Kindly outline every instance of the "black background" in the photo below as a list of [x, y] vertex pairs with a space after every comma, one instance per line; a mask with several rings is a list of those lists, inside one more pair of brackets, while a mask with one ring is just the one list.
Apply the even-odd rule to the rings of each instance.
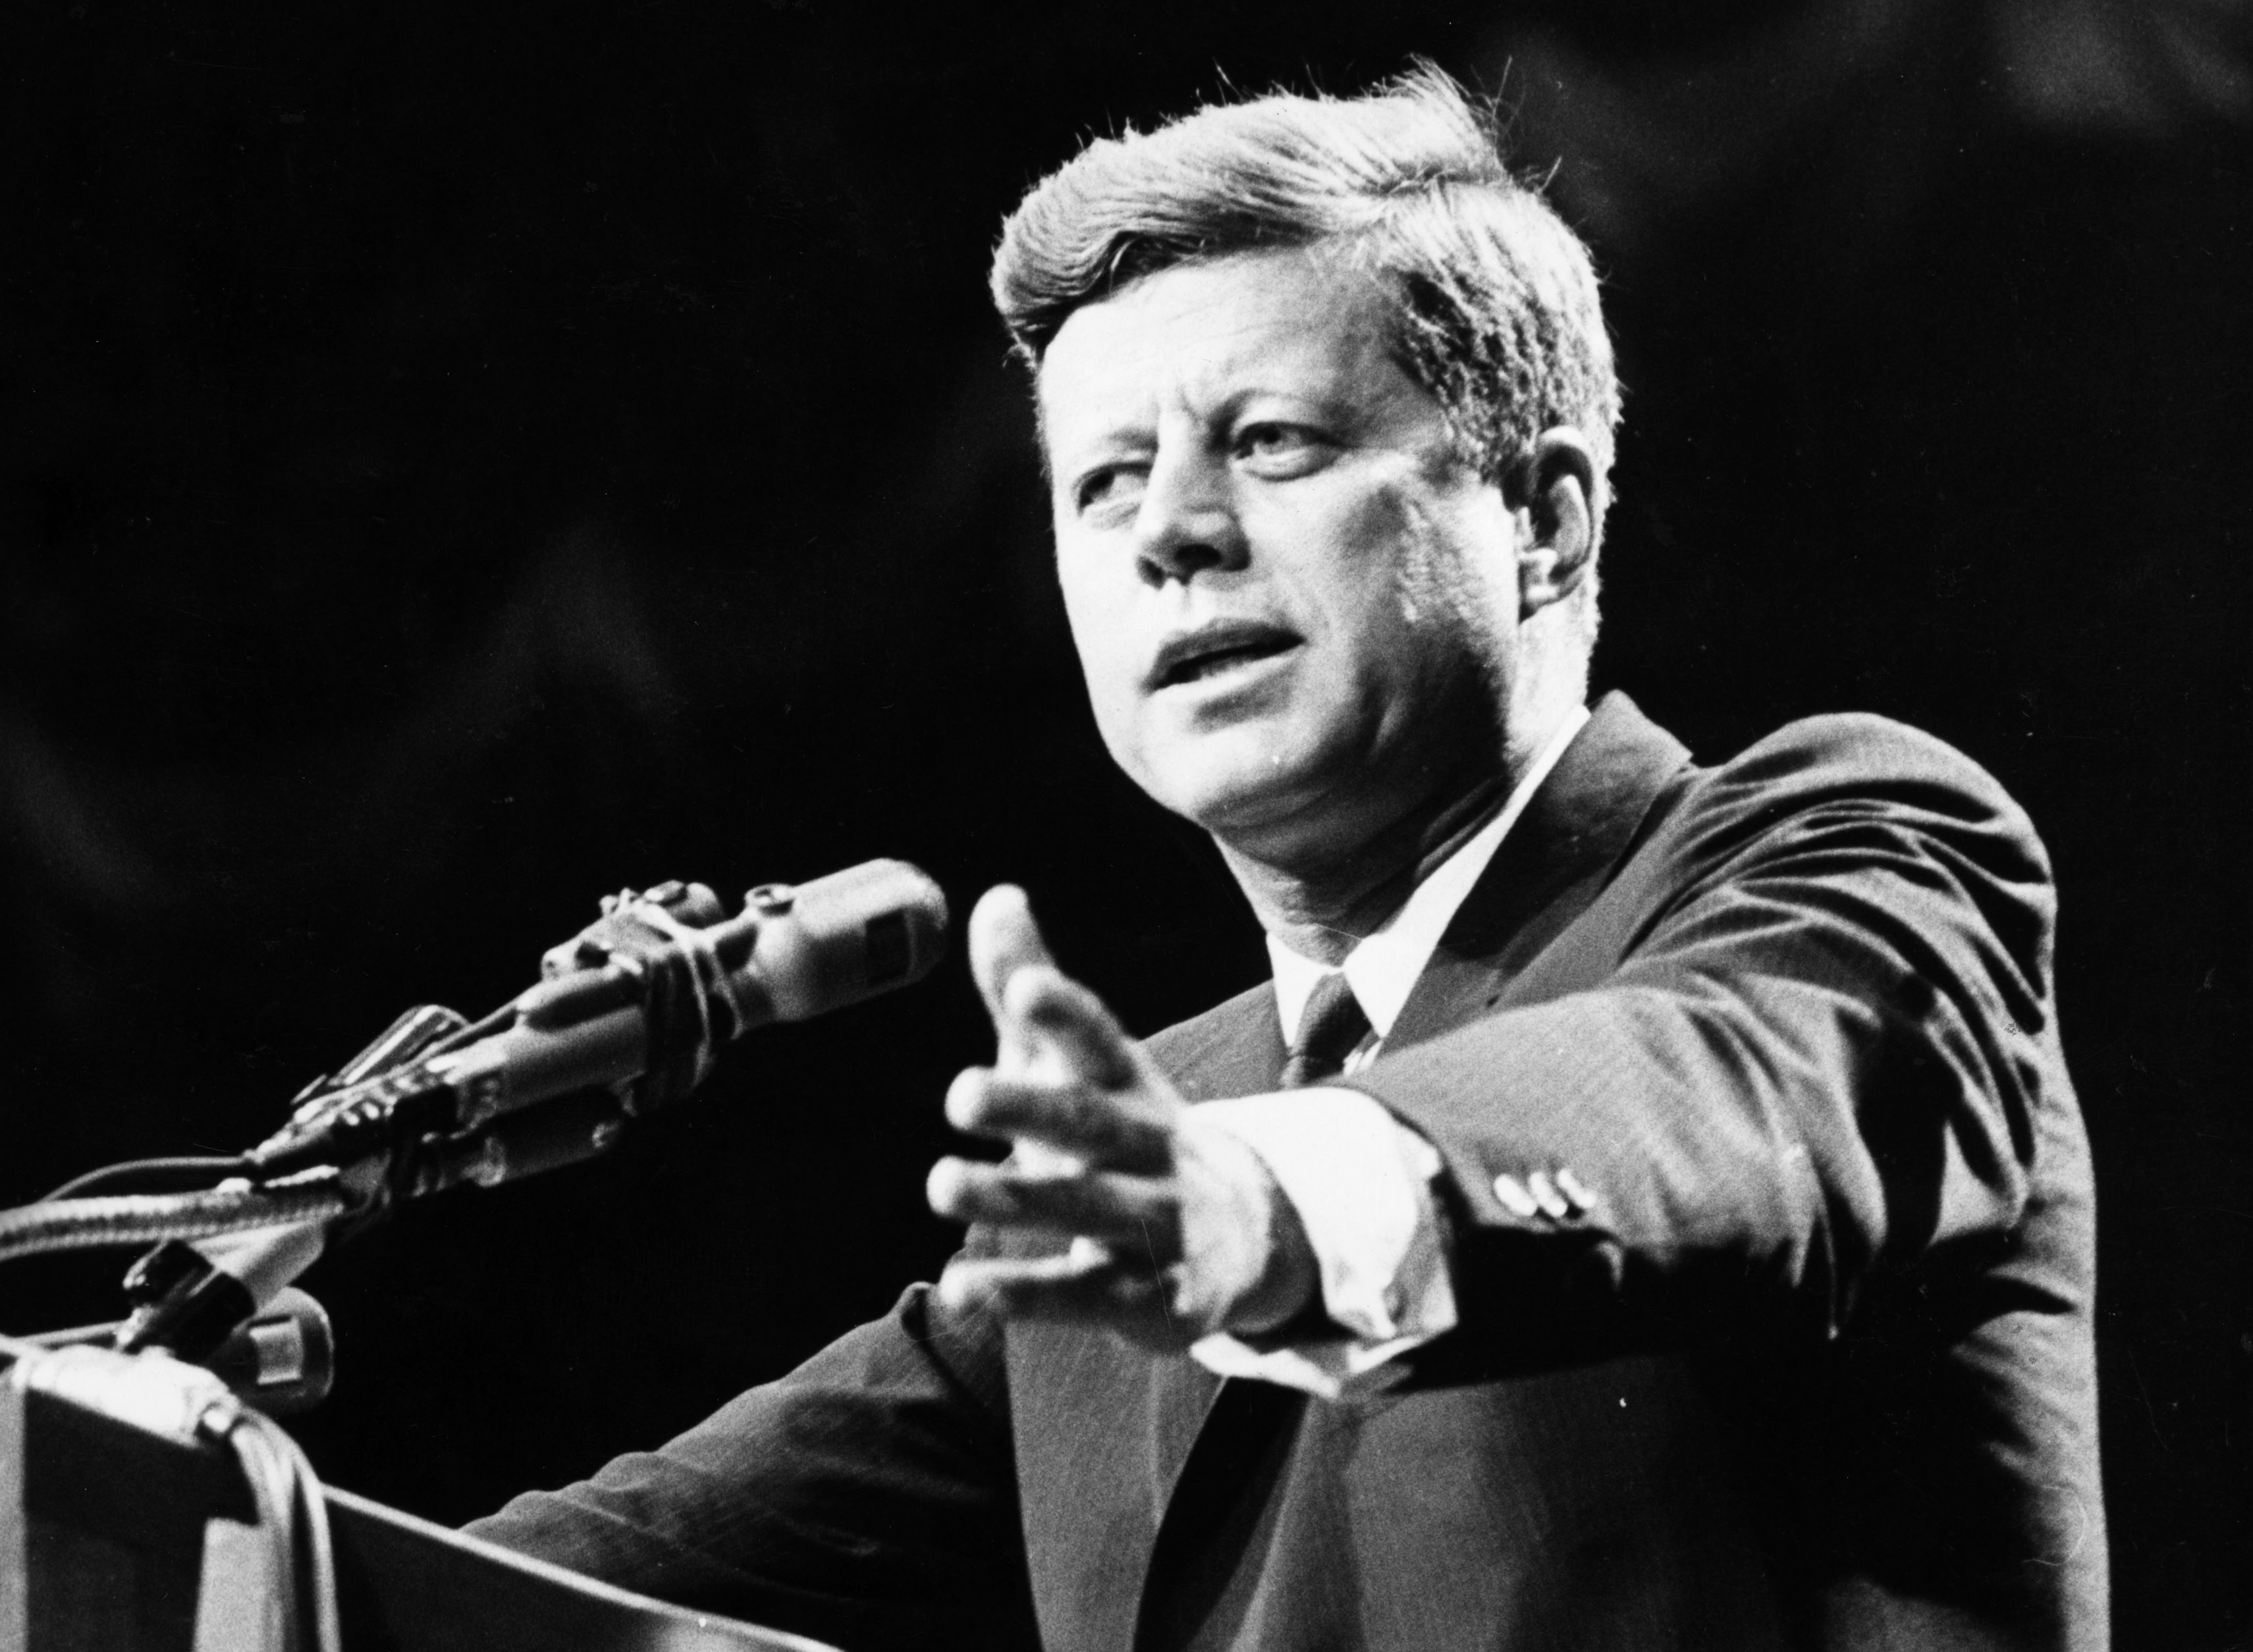
[[[248, 1145], [294, 1091], [418, 1000], [479, 1011], [513, 994], [608, 889], [680, 875], [736, 890], [888, 853], [920, 861], [966, 906], [1000, 878], [1028, 884], [1064, 958], [1147, 1030], [1258, 977], [1258, 937], [1210, 852], [1112, 772], [1091, 730], [1052, 584], [1027, 415], [982, 289], [990, 238], [1018, 193], [1085, 139], [1237, 85], [1356, 89], [1423, 52], [1505, 97], [1518, 151], [1597, 249], [1629, 392], [1597, 673], [1714, 757], [1796, 714], [1868, 708], [1928, 726], [1993, 768], [2042, 825], [2063, 884], [2062, 998], [2101, 1174], [2103, 1418], [2120, 1643], [2209, 1649], [2247, 1644], [2249, 1368], [2245, 970], [2248, 148], [2253, 53], [2243, 10], [2205, 3], [1403, 6], [1115, 4], [986, 9], [974, 21], [834, 4], [21, 3], [5, 25], [0, 480], [0, 1200], [113, 1158]], [[445, 1520], [662, 1437], [888, 1303], [951, 1245], [920, 1197], [945, 1080], [987, 1046], [959, 963], [917, 992], [742, 1047], [705, 1096], [592, 1168], [420, 1206], [310, 1277], [339, 1324], [340, 1385], [298, 1431], [329, 1479]], [[108, 1316], [119, 1258], [17, 1265], [0, 1279], [0, 1328]]]

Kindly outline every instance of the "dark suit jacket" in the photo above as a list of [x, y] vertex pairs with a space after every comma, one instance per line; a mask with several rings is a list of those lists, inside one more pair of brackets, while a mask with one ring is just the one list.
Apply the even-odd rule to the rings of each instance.
[[[2058, 1044], [2050, 971], [2054, 905], [2046, 857], [2022, 812], [1977, 766], [1925, 735], [1868, 716], [1799, 722], [1711, 770], [1614, 695], [1569, 748], [1458, 915], [1376, 1062], [1353, 1082], [1437, 1144], [1461, 1327], [1410, 1357], [1403, 1381], [1379, 1397], [1326, 1405], [1131, 1349], [1105, 1334], [947, 1318], [921, 1288], [783, 1380], [752, 1391], [659, 1453], [621, 1458], [578, 1487], [518, 1499], [477, 1530], [635, 1589], [861, 1646], [1334, 1649], [2090, 1648], [2106, 1640], [2105, 1546], [2095, 1439], [2090, 1184], [2084, 1138]], [[1283, 1052], [1266, 986], [1159, 1035], [1150, 1047], [1193, 1100], [1272, 1089]], [[1564, 1166], [1594, 1197], [1587, 1209], [1523, 1216], [1524, 1177]]]

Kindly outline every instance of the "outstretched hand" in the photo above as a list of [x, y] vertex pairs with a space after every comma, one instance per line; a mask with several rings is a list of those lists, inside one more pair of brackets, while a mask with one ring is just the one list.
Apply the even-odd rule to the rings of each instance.
[[1177, 1349], [1217, 1330], [1252, 1335], [1290, 1321], [1315, 1297], [1316, 1266], [1295, 1213], [1257, 1154], [1231, 1133], [1199, 1119], [1095, 995], [1055, 967], [1020, 889], [1002, 885], [981, 898], [968, 924], [971, 966], [997, 1031], [996, 1064], [964, 1070], [949, 1090], [947, 1117], [964, 1132], [1013, 1144], [1015, 1152], [1002, 1165], [945, 1158], [931, 1172], [928, 1197], [938, 1215], [1022, 1234], [1068, 1238], [1069, 1244], [1050, 1255], [956, 1259], [938, 1286], [952, 1307], [985, 1306], [1007, 1316], [1099, 1323], [1148, 1347]]

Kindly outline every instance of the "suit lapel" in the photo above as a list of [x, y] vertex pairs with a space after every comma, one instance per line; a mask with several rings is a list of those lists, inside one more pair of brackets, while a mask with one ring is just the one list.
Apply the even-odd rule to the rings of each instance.
[[[1151, 1043], [1151, 1050], [1186, 1098], [1193, 1102], [1260, 1093], [1272, 1088], [1286, 1056], [1271, 983], [1265, 983]], [[1151, 1395], [1153, 1484], [1162, 1512], [1222, 1382], [1192, 1360], [1175, 1359], [1159, 1362]]]
[[1262, 1093], [1273, 1086], [1286, 1058], [1272, 982], [1265, 982], [1201, 1015], [1150, 1039], [1147, 1048], [1184, 1096], [1196, 1101]]
[[1690, 761], [1687, 748], [1643, 716], [1625, 694], [1606, 695], [1520, 815], [1445, 932], [1386, 1039], [1387, 1049], [1403, 1049], [1451, 1029], [1496, 1007], [1530, 963], [1587, 909], [1636, 837], [1664, 786]]
[[[1272, 1088], [1286, 1056], [1272, 983], [1265, 983], [1180, 1029], [1184, 1035], [1153, 1041], [1152, 1050], [1184, 1096], [1192, 1102], [1262, 1093]], [[1191, 1360], [1167, 1360], [1154, 1388], [1151, 1410], [1154, 1423], [1153, 1478], [1161, 1493], [1161, 1510], [1170, 1495], [1221, 1385], [1221, 1380]]]
[[[1182, 1474], [1222, 1387], [1220, 1379], [1185, 1356], [1154, 1356], [1107, 1335], [1058, 1325], [1009, 1326], [1007, 1341], [1022, 1513], [1044, 1643], [1064, 1649], [1125, 1648], [1130, 1644], [1153, 1550]], [[1187, 1098], [1195, 1101], [1259, 1093], [1272, 1087], [1284, 1056], [1271, 985], [1264, 984], [1150, 1040], [1148, 1049]]]
[[[1263, 984], [1168, 1035], [1152, 1042], [1152, 1051], [1186, 1098], [1194, 1102], [1261, 1093], [1273, 1088], [1286, 1056], [1271, 982]], [[1192, 1360], [1175, 1358], [1154, 1362], [1148, 1409], [1151, 1424], [1151, 1482], [1161, 1519], [1222, 1386], [1222, 1380]]]

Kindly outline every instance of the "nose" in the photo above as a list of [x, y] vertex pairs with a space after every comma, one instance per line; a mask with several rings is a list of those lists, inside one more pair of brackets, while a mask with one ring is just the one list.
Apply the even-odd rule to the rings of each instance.
[[1177, 445], [1161, 449], [1154, 460], [1136, 517], [1134, 533], [1138, 570], [1145, 582], [1157, 587], [1172, 580], [1186, 583], [1200, 574], [1240, 568], [1248, 559], [1248, 547], [1230, 496], [1224, 468]]

